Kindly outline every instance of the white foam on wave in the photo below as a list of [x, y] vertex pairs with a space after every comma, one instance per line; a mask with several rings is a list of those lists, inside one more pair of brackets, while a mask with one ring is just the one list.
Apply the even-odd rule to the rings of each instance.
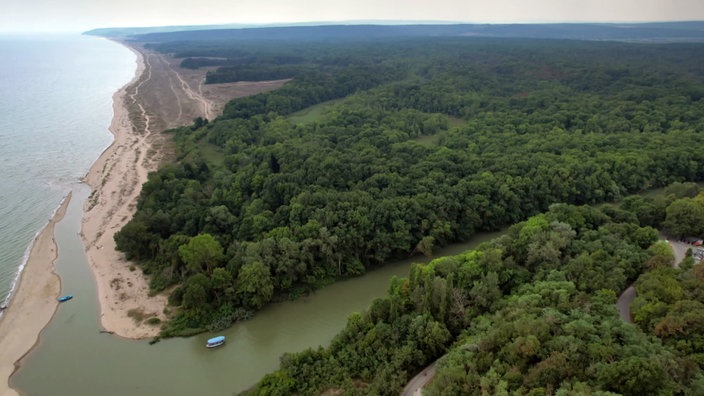
[[0, 306], [4, 308], [4, 309], [0, 310], [0, 319], [3, 317], [5, 309], [10, 306], [13, 297], [21, 279], [22, 274], [27, 264], [33, 247], [39, 236], [51, 222], [51, 221], [56, 215], [59, 210], [69, 196], [70, 192], [61, 199], [58, 205], [54, 210], [47, 221], [34, 235], [31, 242], [27, 247], [24, 252], [21, 263], [18, 268], [11, 284], [10, 289], [3, 302]]

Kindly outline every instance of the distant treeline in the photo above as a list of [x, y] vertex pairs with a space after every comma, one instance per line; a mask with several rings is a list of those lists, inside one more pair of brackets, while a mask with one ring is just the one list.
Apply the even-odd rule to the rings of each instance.
[[[424, 39], [362, 43], [313, 44], [279, 43], [235, 44], [226, 42], [155, 44], [154, 49], [196, 57], [254, 57], [273, 60], [272, 53], [303, 58], [300, 63], [268, 64], [262, 70], [303, 66], [282, 89], [229, 102], [220, 118], [171, 131], [178, 146], [178, 160], [148, 176], [134, 217], [116, 236], [117, 247], [149, 273], [154, 292], [175, 286], [169, 302], [179, 309], [162, 334], [181, 335], [224, 327], [247, 317], [270, 301], [294, 297], [332, 281], [358, 275], [389, 260], [417, 253], [432, 254], [434, 247], [469, 238], [478, 230], [495, 230], [546, 210], [554, 203], [590, 204], [618, 200], [628, 195], [674, 182], [704, 179], [704, 153], [700, 136], [704, 126], [704, 46], [691, 44], [659, 45], [526, 40]], [[324, 110], [306, 122], [293, 122], [289, 115], [314, 105]], [[665, 207], [639, 226], [660, 226]], [[628, 270], [613, 291], [639, 272]], [[525, 279], [535, 276], [530, 268]]]
[[486, 37], [597, 40], [615, 40], [652, 42], [665, 41], [704, 41], [704, 22], [698, 21], [682, 22], [597, 24], [591, 23], [521, 24], [406, 24], [402, 25], [360, 24], [305, 26], [263, 26], [252, 28], [227, 28], [227, 26], [177, 27], [153, 28], [96, 29], [86, 33], [111, 37], [127, 36], [148, 42], [200, 42], [217, 45], [227, 42], [249, 43], [254, 42], [283, 42], [295, 44], [303, 42], [347, 42], [358, 41], [375, 42], [379, 40], [431, 37]]

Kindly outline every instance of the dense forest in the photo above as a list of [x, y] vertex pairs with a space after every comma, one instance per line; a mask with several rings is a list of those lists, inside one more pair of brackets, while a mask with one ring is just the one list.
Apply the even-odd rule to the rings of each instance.
[[[653, 394], [692, 395], [704, 393], [702, 325], [704, 279], [701, 265], [694, 265], [690, 256], [677, 269], [669, 243], [658, 239], [658, 230], [640, 224], [654, 212], [663, 221], [672, 220], [662, 209], [688, 197], [677, 195], [688, 188], [675, 184], [665, 198], [630, 197], [618, 207], [610, 204], [597, 208], [554, 203], [547, 212], [512, 226], [505, 235], [458, 256], [438, 258], [426, 265], [414, 265], [408, 278], [391, 280], [386, 298], [376, 299], [365, 312], [349, 315], [347, 326], [331, 341], [330, 346], [282, 356], [280, 369], [264, 377], [248, 394], [275, 395], [302, 394], [398, 395], [410, 378], [437, 358], [437, 371], [425, 395], [642, 395]], [[635, 279], [638, 296], [633, 305], [635, 321], [644, 331], [622, 320], [615, 309], [616, 295]]]
[[[703, 179], [704, 157], [698, 140], [704, 125], [704, 52], [699, 44], [650, 45], [564, 41], [451, 38], [396, 38], [387, 40], [330, 42], [157, 42], [148, 46], [191, 61], [188, 67], [199, 67], [198, 59], [218, 59], [224, 63], [207, 77], [212, 82], [290, 78], [279, 90], [229, 102], [221, 117], [170, 131], [178, 148], [178, 160], [151, 174], [142, 191], [136, 215], [115, 237], [118, 247], [150, 276], [153, 291], [170, 290], [173, 317], [162, 329], [163, 336], [185, 335], [227, 327], [234, 321], [246, 319], [268, 302], [295, 297], [338, 279], [358, 275], [389, 260], [417, 253], [431, 255], [434, 247], [469, 238], [478, 230], [496, 230], [547, 210], [552, 203], [589, 204], [620, 200], [628, 195], [679, 181]], [[538, 254], [534, 264], [502, 285], [505, 294], [534, 278], [544, 259]], [[669, 208], [637, 207], [648, 214], [638, 226], [659, 226]], [[636, 266], [606, 280], [614, 293], [639, 274]], [[577, 287], [567, 298], [579, 298], [586, 291]], [[555, 245], [550, 252], [557, 254], [565, 247]], [[448, 327], [448, 337], [460, 329]]]

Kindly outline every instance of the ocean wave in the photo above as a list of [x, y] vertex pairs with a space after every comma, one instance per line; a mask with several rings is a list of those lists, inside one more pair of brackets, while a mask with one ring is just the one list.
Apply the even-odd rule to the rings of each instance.
[[35, 233], [30, 243], [26, 248], [23, 255], [21, 263], [16, 272], [7, 295], [0, 306], [0, 320], [3, 316], [6, 308], [9, 308], [16, 290], [20, 283], [21, 277], [29, 259], [32, 250], [39, 236], [50, 224], [52, 220], [56, 215], [66, 200], [69, 199], [71, 193], [70, 191], [64, 195], [64, 196], [53, 211], [46, 223]]

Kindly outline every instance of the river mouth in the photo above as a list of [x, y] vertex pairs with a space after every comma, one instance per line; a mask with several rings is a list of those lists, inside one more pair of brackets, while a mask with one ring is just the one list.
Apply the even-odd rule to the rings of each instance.
[[[136, 341], [100, 333], [98, 304], [95, 283], [85, 258], [83, 246], [79, 236], [83, 204], [90, 193], [86, 185], [74, 189], [74, 196], [63, 219], [56, 227], [56, 237], [59, 248], [57, 271], [61, 276], [64, 290], [71, 290], [75, 297], [70, 302], [61, 305], [52, 321], [43, 331], [38, 346], [23, 359], [21, 367], [10, 379], [10, 386], [27, 395], [73, 396], [82, 394], [151, 396], [156, 395], [230, 394], [243, 391], [255, 384], [262, 376], [278, 368], [281, 355], [327, 344], [343, 328], [350, 313], [363, 310], [376, 298], [384, 296], [392, 276], [407, 276], [412, 263], [428, 262], [430, 258], [415, 256], [408, 259], [389, 263], [362, 276], [336, 283], [296, 300], [272, 304], [257, 313], [253, 319], [235, 325], [217, 334], [203, 334], [188, 338], [167, 339], [153, 345], [148, 340]], [[458, 254], [498, 236], [503, 232], [478, 234], [471, 241], [438, 249], [435, 257]], [[204, 348], [206, 341], [216, 335], [225, 335], [227, 343], [217, 348]]]

